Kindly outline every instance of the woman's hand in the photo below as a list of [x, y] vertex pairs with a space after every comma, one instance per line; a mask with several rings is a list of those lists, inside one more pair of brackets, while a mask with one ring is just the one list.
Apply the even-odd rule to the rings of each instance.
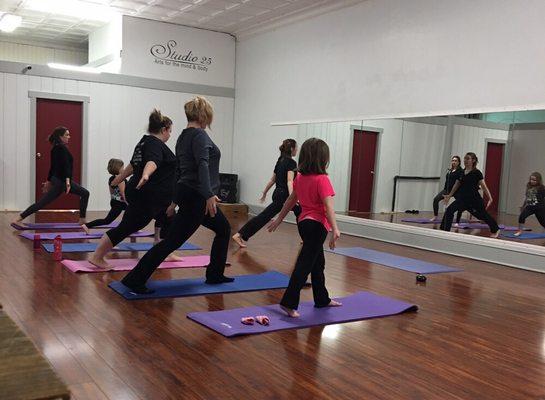
[[166, 210], [166, 216], [170, 218], [175, 215], [175, 211], [176, 205], [177, 204], [171, 203]]
[[217, 212], [217, 204], [222, 201], [216, 196], [213, 196], [206, 200], [206, 209], [205, 216], [207, 213], [210, 217], [214, 218]]
[[329, 244], [329, 248], [332, 250], [334, 250], [335, 249], [337, 240], [340, 238], [341, 234], [339, 230], [338, 229], [334, 229], [332, 232], [332, 233]]
[[443, 195], [443, 202], [444, 200], [445, 204], [448, 204], [451, 198], [451, 196], [449, 195]]
[[261, 194], [263, 195], [259, 198], [259, 202], [261, 203], [264, 203], [266, 199], [266, 194], [264, 193]]
[[71, 186], [70, 180], [68, 177], [66, 180], [66, 189], [65, 193], [68, 194], [70, 192]]
[[276, 230], [280, 224], [281, 224], [282, 220], [278, 218], [277, 218], [271, 222], [267, 227], [267, 229], [269, 232], [273, 232], [276, 231]]
[[145, 174], [143, 174], [141, 178], [136, 187], [136, 189], [140, 189], [142, 187], [147, 183], [149, 179], [149, 175]]
[[50, 181], [46, 181], [42, 183], [42, 193], [48, 193], [51, 188], [51, 183]]

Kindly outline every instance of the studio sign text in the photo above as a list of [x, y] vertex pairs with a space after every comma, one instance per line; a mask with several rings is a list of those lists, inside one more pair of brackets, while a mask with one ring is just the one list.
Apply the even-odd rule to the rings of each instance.
[[174, 66], [207, 72], [209, 67], [212, 65], [212, 57], [199, 56], [194, 54], [192, 50], [183, 51], [182, 54], [176, 51], [177, 42], [174, 40], [170, 40], [165, 44], [155, 44], [150, 48], [150, 52], [155, 59], [155, 64]]

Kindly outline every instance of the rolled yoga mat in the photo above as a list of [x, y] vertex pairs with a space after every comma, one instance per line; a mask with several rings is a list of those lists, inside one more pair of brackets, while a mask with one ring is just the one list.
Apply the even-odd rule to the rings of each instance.
[[463, 271], [460, 269], [427, 262], [415, 259], [408, 258], [374, 250], [358, 247], [354, 247], [352, 248], [337, 248], [334, 250], [325, 249], [329, 252], [375, 263], [380, 264], [385, 266], [419, 274], [431, 274]]
[[[201, 255], [199, 256], [191, 256], [183, 257], [183, 261], [167, 262], [160, 263], [159, 269], [192, 268], [205, 267], [210, 263], [210, 256], [206, 255]], [[85, 272], [89, 273], [102, 272], [106, 272], [106, 270], [96, 267], [86, 260], [62, 260], [62, 265], [73, 272]], [[113, 271], [128, 271], [133, 269], [139, 261], [139, 259], [107, 259], [108, 263], [114, 268]]]
[[[72, 239], [99, 239], [103, 236], [105, 232], [98, 232], [87, 234], [82, 231], [78, 232], [58, 232], [36, 233], [22, 232], [19, 236], [29, 240], [33, 240], [36, 234], [40, 235], [40, 240], [54, 240], [57, 235], [61, 237], [61, 239], [65, 240]], [[136, 232], [130, 235], [130, 237], [150, 237], [154, 235], [154, 233], [150, 231], [139, 231], [141, 232]]]
[[[78, 253], [91, 252], [95, 251], [98, 245], [97, 243], [63, 243], [62, 248], [62, 253]], [[112, 249], [113, 252], [118, 251], [149, 251], [154, 244], [151, 242], [146, 242], [132, 243], [122, 242]], [[200, 250], [201, 248], [193, 244], [186, 242], [176, 250]], [[51, 243], [43, 243], [42, 246], [47, 253], [54, 253], [54, 245]]]
[[544, 239], [545, 237], [545, 233], [529, 232], [523, 232], [521, 235], [517, 236], [514, 235], [514, 233], [503, 233], [500, 235], [508, 238], [525, 240], [534, 239]]
[[[77, 223], [11, 223], [12, 227], [18, 230], [38, 230], [45, 229], [49, 230], [58, 229], [81, 229], [81, 224]], [[119, 223], [117, 220], [108, 225], [98, 226], [91, 229], [108, 229], [112, 228], [117, 227]]]
[[[258, 306], [210, 312], [196, 312], [188, 314], [188, 318], [209, 328], [227, 337], [246, 335], [289, 329], [297, 329], [320, 325], [334, 324], [395, 315], [410, 311], [415, 311], [419, 308], [413, 304], [363, 291], [343, 298], [336, 299], [343, 304], [339, 307], [333, 307], [315, 308], [313, 302], [305, 302], [300, 304], [298, 310], [300, 317], [296, 318], [289, 317], [280, 309], [279, 305]], [[257, 323], [253, 325], [245, 325], [241, 323], [241, 317], [265, 315], [269, 317], [269, 325], [264, 326]]]
[[255, 275], [246, 275], [236, 276], [234, 282], [219, 284], [206, 284], [204, 278], [172, 280], [166, 280], [148, 281], [146, 285], [149, 289], [155, 290], [155, 292], [150, 294], [137, 294], [132, 292], [119, 281], [110, 282], [109, 287], [115, 291], [127, 300], [148, 299], [172, 297], [177, 297], [194, 296], [212, 294], [227, 293], [253, 291], [286, 288], [290, 278], [286, 275], [276, 271], [269, 271], [264, 273]]

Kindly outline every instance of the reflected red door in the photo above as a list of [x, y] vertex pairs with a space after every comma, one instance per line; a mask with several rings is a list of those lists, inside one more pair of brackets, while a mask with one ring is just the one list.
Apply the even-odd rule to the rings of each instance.
[[370, 212], [372, 200], [375, 169], [376, 151], [378, 136], [377, 132], [358, 130], [354, 130], [351, 176], [349, 206], [349, 210], [356, 212]]
[[485, 180], [488, 187], [493, 198], [493, 202], [488, 211], [493, 213], [497, 213], [499, 204], [501, 179], [504, 148], [504, 144], [500, 143], [495, 143], [489, 142], [487, 145], [485, 172]]
[[[46, 181], [50, 166], [50, 158], [51, 146], [47, 139], [53, 130], [58, 126], [65, 126], [70, 132], [71, 138], [68, 147], [74, 158], [73, 173], [73, 180], [81, 184], [81, 170], [83, 103], [79, 102], [45, 99], [38, 98], [36, 105], [36, 178], [35, 186], [36, 188], [36, 200], [42, 196], [42, 183]], [[64, 194], [44, 208], [60, 210], [79, 208], [79, 197], [69, 194], [69, 195]]]

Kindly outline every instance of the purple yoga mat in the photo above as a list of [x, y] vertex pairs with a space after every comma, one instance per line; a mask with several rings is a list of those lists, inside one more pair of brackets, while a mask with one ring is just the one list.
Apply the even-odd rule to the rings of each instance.
[[[488, 225], [483, 223], [460, 223], [457, 228], [462, 229], [489, 229]], [[518, 227], [511, 226], [500, 225], [499, 224], [500, 230], [509, 231], [517, 231]], [[532, 229], [527, 228], [523, 230], [527, 231]]]
[[[210, 257], [207, 255], [203, 255], [199, 256], [191, 256], [183, 257], [183, 261], [171, 262], [162, 262], [159, 267], [161, 269], [189, 268], [206, 267], [210, 261]], [[105, 270], [95, 267], [86, 260], [62, 260], [62, 264], [68, 269], [73, 272], [105, 272]], [[114, 271], [126, 271], [131, 270], [135, 267], [139, 260], [137, 259], [108, 259], [109, 264], [114, 267]]]
[[[344, 305], [336, 307], [315, 308], [313, 302], [301, 303], [297, 311], [301, 314], [299, 318], [290, 318], [280, 309], [279, 305], [258, 306], [211, 312], [196, 312], [188, 314], [188, 318], [205, 326], [227, 337], [262, 333], [288, 329], [296, 329], [314, 326], [356, 321], [366, 319], [389, 316], [411, 311], [415, 311], [419, 308], [413, 304], [363, 291], [347, 297], [337, 299]], [[264, 315], [269, 317], [271, 323], [267, 326], [263, 326], [256, 323], [252, 325], [245, 325], [241, 323], [241, 317]]]
[[[57, 235], [61, 236], [61, 239], [65, 240], [70, 239], [97, 239], [101, 238], [104, 234], [104, 232], [98, 232], [87, 234], [82, 231], [80, 232], [58, 232], [36, 233], [23, 232], [19, 236], [33, 241], [35, 233], [39, 235], [41, 240], [54, 240]], [[149, 231], [140, 231], [134, 233], [129, 236], [132, 237], [148, 237], [153, 236], [153, 232]]]
[[[68, 229], [81, 229], [81, 224], [77, 223], [11, 223], [12, 227], [18, 230], [26, 230], [55, 229], [61, 229], [59, 230]], [[115, 221], [110, 224], [102, 226], [98, 226], [92, 229], [108, 229], [113, 228], [118, 226], [119, 221]]]
[[[430, 218], [404, 218], [400, 221], [405, 222], [407, 222], [421, 224], [437, 224], [437, 225], [441, 224], [441, 219], [439, 218], [432, 221], [430, 221]], [[461, 221], [467, 222], [467, 220], [463, 219]]]

